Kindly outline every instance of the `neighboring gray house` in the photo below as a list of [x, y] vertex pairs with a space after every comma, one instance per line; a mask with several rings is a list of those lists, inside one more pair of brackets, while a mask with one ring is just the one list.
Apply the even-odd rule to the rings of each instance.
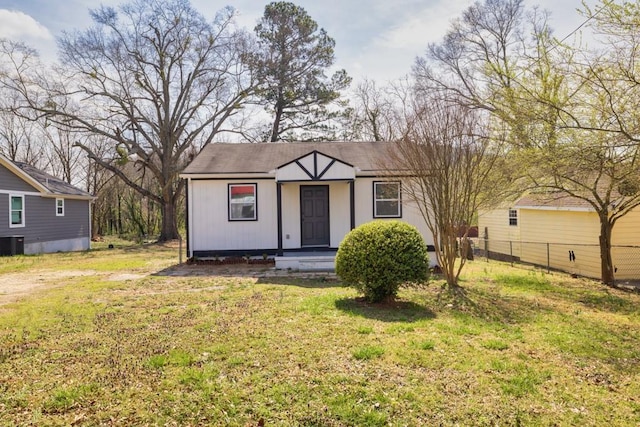
[[[0, 154], [0, 244], [14, 238], [20, 238], [20, 246], [24, 245], [24, 254], [31, 254], [64, 251], [86, 250], [90, 248], [90, 204], [93, 198], [90, 194], [24, 163], [14, 162]], [[0, 255], [11, 255], [0, 251]]]

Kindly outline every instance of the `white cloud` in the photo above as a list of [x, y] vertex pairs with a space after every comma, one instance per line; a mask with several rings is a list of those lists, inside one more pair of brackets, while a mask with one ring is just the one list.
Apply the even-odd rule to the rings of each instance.
[[412, 13], [406, 15], [402, 21], [397, 23], [391, 27], [385, 32], [381, 33], [374, 43], [383, 48], [411, 50], [417, 54], [423, 52], [429, 42], [433, 42], [441, 39], [450, 26], [451, 20], [461, 15], [461, 13], [468, 5], [468, 1], [464, 0], [457, 0], [459, 1], [436, 2], [425, 8], [411, 11]]
[[53, 36], [47, 28], [30, 16], [22, 12], [4, 9], [0, 9], [0, 37], [15, 40], [44, 40], [48, 41], [53, 40]]
[[451, 0], [431, 2], [405, 2], [404, 9], [400, 8], [393, 13], [388, 10], [379, 10], [381, 16], [393, 17], [381, 31], [369, 40], [351, 60], [348, 69], [354, 74], [361, 74], [370, 78], [384, 81], [396, 79], [410, 73], [413, 62], [417, 56], [424, 54], [428, 43], [440, 40], [450, 26], [451, 20], [459, 16], [464, 9], [469, 6], [469, 0]]

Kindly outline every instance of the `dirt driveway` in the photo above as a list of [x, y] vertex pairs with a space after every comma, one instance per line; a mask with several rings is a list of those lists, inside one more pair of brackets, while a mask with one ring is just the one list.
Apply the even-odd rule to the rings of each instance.
[[138, 280], [151, 275], [173, 277], [250, 277], [257, 278], [280, 277], [314, 278], [321, 277], [334, 277], [335, 273], [323, 272], [294, 272], [283, 270], [275, 270], [272, 266], [236, 264], [215, 266], [211, 265], [194, 265], [180, 264], [159, 270], [151, 269], [147, 271], [117, 272], [107, 272], [88, 270], [33, 270], [16, 273], [0, 274], [0, 306], [16, 301], [23, 297], [44, 289], [65, 285], [65, 279], [87, 276], [104, 276], [107, 280], [118, 281]]
[[64, 284], [64, 279], [72, 277], [89, 276], [97, 274], [92, 271], [73, 270], [59, 271], [36, 270], [32, 271], [16, 273], [12, 273], [0, 275], [0, 306], [15, 301], [40, 289], [56, 287]]

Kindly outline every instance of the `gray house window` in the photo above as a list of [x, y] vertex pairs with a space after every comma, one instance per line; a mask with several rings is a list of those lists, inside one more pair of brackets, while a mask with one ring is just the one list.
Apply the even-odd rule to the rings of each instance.
[[400, 182], [374, 182], [374, 218], [398, 218], [402, 216], [401, 205], [401, 201]]
[[518, 213], [516, 209], [509, 209], [509, 214], [508, 212], [509, 218], [509, 225], [512, 226], [517, 226], [518, 224]]
[[56, 201], [56, 216], [64, 216], [64, 199], [57, 198]]
[[21, 227], [25, 227], [24, 204], [24, 195], [10, 195], [10, 207], [9, 205], [10, 213], [10, 228]]

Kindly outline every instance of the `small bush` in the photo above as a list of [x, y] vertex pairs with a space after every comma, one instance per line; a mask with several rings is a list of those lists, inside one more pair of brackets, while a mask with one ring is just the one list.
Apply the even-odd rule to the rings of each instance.
[[369, 302], [379, 302], [395, 298], [400, 285], [414, 283], [422, 283], [428, 281], [428, 257], [427, 248], [424, 240], [416, 228], [406, 223], [395, 220], [388, 221], [376, 220], [362, 225], [349, 232], [341, 243], [336, 256], [336, 273], [344, 282], [360, 291]]

